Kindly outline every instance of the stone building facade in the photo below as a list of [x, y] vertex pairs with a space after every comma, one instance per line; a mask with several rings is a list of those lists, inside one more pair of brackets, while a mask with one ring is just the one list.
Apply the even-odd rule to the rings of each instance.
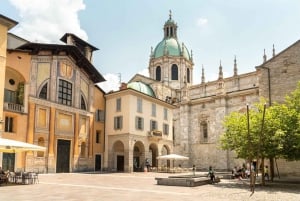
[[[194, 163], [198, 169], [206, 170], [210, 165], [219, 170], [229, 170], [236, 165], [241, 165], [244, 161], [236, 158], [233, 152], [226, 151], [219, 149], [219, 139], [224, 130], [223, 123], [224, 117], [234, 111], [246, 111], [246, 105], [255, 103], [259, 101], [260, 97], [264, 97], [269, 100], [269, 104], [276, 102], [282, 102], [286, 94], [295, 89], [300, 77], [299, 71], [300, 67], [300, 45], [298, 41], [280, 53], [275, 54], [274, 46], [272, 58], [268, 60], [264, 54], [263, 64], [257, 66], [255, 71], [243, 74], [238, 74], [238, 66], [235, 58], [233, 62], [232, 76], [224, 79], [222, 65], [219, 66], [219, 75], [217, 80], [206, 82], [204, 69], [202, 68], [201, 80], [200, 84], [193, 85], [193, 68], [194, 64], [192, 55], [183, 44], [178, 41], [177, 32], [177, 25], [172, 18], [171, 12], [169, 19], [165, 22], [164, 29], [164, 38], [155, 48], [151, 48], [151, 54], [149, 62], [149, 78], [141, 75], [136, 75], [128, 82], [139, 81], [149, 84], [154, 91], [157, 97], [176, 106], [173, 112], [174, 138], [174, 145], [173, 149], [174, 153], [182, 154], [191, 158], [184, 165], [191, 167]], [[282, 173], [300, 173], [299, 162], [287, 162], [279, 159], [277, 165]]]

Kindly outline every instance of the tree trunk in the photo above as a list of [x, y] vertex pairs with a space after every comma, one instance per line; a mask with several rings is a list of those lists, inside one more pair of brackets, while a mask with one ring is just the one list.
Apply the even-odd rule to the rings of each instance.
[[262, 168], [261, 173], [262, 181], [261, 179], [262, 183], [263, 187], [265, 184], [265, 175], [264, 177], [265, 173], [264, 165], [265, 167], [264, 162], [264, 157], [262, 157], [261, 162], [261, 166]]
[[270, 173], [271, 180], [273, 183], [274, 173], [274, 158], [270, 158], [270, 171], [269, 169]]

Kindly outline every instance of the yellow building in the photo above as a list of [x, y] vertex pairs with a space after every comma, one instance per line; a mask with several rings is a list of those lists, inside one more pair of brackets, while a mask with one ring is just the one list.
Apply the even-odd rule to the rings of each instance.
[[[104, 114], [105, 108], [104, 92], [94, 84], [104, 81], [103, 77], [92, 64], [92, 52], [98, 49], [74, 35], [67, 32], [60, 40], [66, 43], [61, 45], [55, 44], [31, 43], [11, 34], [7, 34], [7, 28], [1, 28], [1, 35], [10, 36], [8, 40], [1, 43], [7, 43], [10, 47], [1, 48], [1, 56], [7, 61], [1, 64], [1, 71], [5, 71], [3, 79], [4, 96], [3, 111], [4, 129], [3, 137], [47, 147], [46, 152], [6, 153], [1, 153], [1, 161], [3, 168], [13, 171], [18, 169], [29, 170], [37, 170], [41, 172], [68, 172], [101, 170], [103, 162], [104, 143]], [[1, 17], [12, 24], [14, 21]]]

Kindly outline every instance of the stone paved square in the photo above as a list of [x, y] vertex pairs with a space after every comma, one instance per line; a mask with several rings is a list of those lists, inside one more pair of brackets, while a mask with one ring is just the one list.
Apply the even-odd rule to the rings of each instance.
[[227, 180], [223, 179], [220, 183], [212, 185], [206, 185], [195, 187], [187, 187], [167, 186], [157, 185], [154, 177], [166, 177], [172, 174], [160, 173], [148, 173], [122, 173], [100, 174], [71, 173], [51, 174], [39, 174], [39, 184], [27, 185], [0, 185], [0, 201], [8, 201], [52, 201], [56, 200], [73, 201], [121, 201], [151, 201], [156, 200], [162, 201], [166, 200], [171, 201], [193, 201], [197, 200], [220, 201], [238, 201], [249, 200], [262, 201], [266, 200], [271, 201], [300, 201], [300, 187], [299, 183], [291, 184], [287, 183], [279, 185], [270, 185], [263, 187], [257, 186], [254, 194], [252, 196], [248, 186], [243, 181], [233, 180]]

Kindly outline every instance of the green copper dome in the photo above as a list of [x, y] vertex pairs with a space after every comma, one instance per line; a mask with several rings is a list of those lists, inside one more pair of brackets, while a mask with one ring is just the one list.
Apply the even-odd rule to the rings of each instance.
[[158, 43], [153, 52], [151, 52], [151, 57], [154, 58], [158, 58], [164, 56], [182, 56], [188, 60], [192, 61], [192, 56], [190, 55], [188, 50], [184, 44], [180, 44], [177, 38], [177, 25], [172, 18], [172, 13], [170, 10], [169, 19], [165, 22], [164, 27], [164, 37], [162, 41]]
[[155, 98], [156, 97], [151, 87], [148, 85], [144, 83], [140, 82], [132, 82], [127, 84], [127, 88], [130, 88], [145, 94], [151, 96]]
[[192, 59], [191, 58], [188, 50], [184, 44], [180, 44], [177, 39], [176, 39], [172, 37], [170, 38], [166, 38], [164, 39], [159, 43], [158, 44], [154, 50], [153, 55], [154, 58], [158, 58], [166, 55], [173, 56], [182, 56], [188, 60]]

